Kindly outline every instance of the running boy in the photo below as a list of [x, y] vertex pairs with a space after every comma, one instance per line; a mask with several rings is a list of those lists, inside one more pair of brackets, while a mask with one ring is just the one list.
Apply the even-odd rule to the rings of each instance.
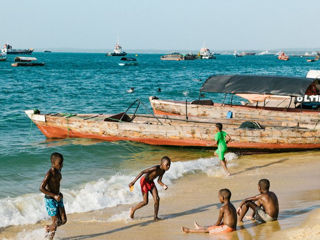
[[171, 162], [170, 158], [166, 156], [164, 156], [161, 160], [161, 164], [159, 165], [154, 166], [144, 170], [129, 184], [129, 188], [132, 188], [136, 181], [141, 177], [140, 184], [143, 197], [143, 201], [137, 204], [135, 207], [131, 208], [130, 215], [131, 218], [134, 218], [134, 214], [136, 210], [148, 204], [148, 192], [150, 191], [152, 194], [154, 201], [154, 219], [155, 221], [160, 220], [158, 217], [159, 204], [160, 200], [157, 189], [153, 181], [154, 179], [158, 177], [158, 182], [165, 190], [169, 187], [162, 182], [162, 178], [164, 174], [167, 170], [169, 170]]
[[231, 194], [230, 190], [228, 189], [221, 189], [219, 192], [218, 196], [220, 201], [224, 205], [220, 208], [218, 220], [215, 225], [203, 227], [198, 225], [196, 222], [194, 223], [195, 227], [195, 229], [190, 229], [186, 227], [182, 227], [183, 232], [188, 233], [210, 233], [214, 234], [225, 233], [231, 232], [236, 230], [237, 220], [237, 215], [236, 210], [232, 203], [230, 202]]
[[278, 201], [276, 194], [270, 191], [269, 192], [270, 183], [268, 179], [261, 179], [258, 183], [258, 189], [261, 194], [251, 197], [247, 198], [241, 202], [240, 206], [237, 210], [239, 217], [239, 221], [242, 222], [244, 217], [250, 208], [253, 210], [253, 214], [246, 218], [251, 220], [255, 219], [261, 222], [268, 222], [272, 221], [277, 220], [279, 212], [279, 208]]
[[215, 152], [215, 153], [219, 158], [220, 162], [228, 176], [230, 176], [230, 173], [226, 165], [226, 161], [224, 155], [227, 150], [227, 143], [231, 141], [231, 138], [226, 132], [222, 131], [222, 129], [223, 125], [220, 123], [216, 123], [216, 128], [218, 132], [215, 135], [215, 140], [217, 144], [217, 149]]
[[62, 178], [61, 171], [63, 164], [63, 158], [62, 154], [56, 152], [51, 154], [51, 167], [45, 176], [42, 182], [39, 190], [45, 194], [45, 201], [46, 209], [48, 213], [52, 220], [52, 224], [46, 226], [46, 231], [48, 235], [49, 239], [53, 239], [56, 231], [57, 227], [62, 225], [66, 223], [67, 219], [64, 207], [63, 200], [63, 196], [60, 190], [60, 182]]

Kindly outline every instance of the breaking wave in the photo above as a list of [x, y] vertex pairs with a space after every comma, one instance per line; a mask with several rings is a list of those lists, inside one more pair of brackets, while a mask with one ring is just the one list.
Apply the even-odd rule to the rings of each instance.
[[[120, 204], [131, 204], [139, 201], [141, 197], [140, 188], [137, 182], [133, 192], [129, 191], [128, 185], [138, 173], [136, 171], [134, 174], [125, 176], [118, 174], [112, 176], [108, 179], [102, 178], [94, 182], [89, 182], [76, 189], [62, 189], [64, 196], [64, 202], [67, 214], [79, 212], [84, 212], [106, 208], [114, 207]], [[12, 225], [32, 224], [44, 219], [48, 218], [45, 208], [43, 194], [39, 193], [32, 193], [13, 198], [6, 198], [0, 199], [0, 227], [4, 227]], [[198, 172], [202, 172], [212, 176], [219, 176], [218, 172], [222, 172], [217, 157], [211, 158], [201, 158], [196, 160], [173, 162], [169, 171], [164, 176], [163, 181], [169, 184], [173, 181], [182, 177], [186, 174], [190, 174]], [[227, 153], [225, 157], [229, 162], [237, 158], [237, 155], [233, 153]], [[118, 218], [110, 220], [117, 221]]]

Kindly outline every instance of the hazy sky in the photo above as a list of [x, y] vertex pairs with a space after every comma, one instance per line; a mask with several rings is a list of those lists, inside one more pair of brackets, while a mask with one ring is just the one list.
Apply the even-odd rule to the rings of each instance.
[[10, 43], [17, 48], [70, 48], [93, 49], [112, 49], [118, 37], [124, 49], [166, 49], [170, 50], [187, 49], [198, 49], [205, 44], [209, 48], [215, 50], [292, 48], [320, 48], [320, 33], [319, 28], [320, 18], [320, 0], [314, 0], [220, 0], [89, 0], [9, 0], [0, 0], [1, 7], [1, 19], [0, 44]]

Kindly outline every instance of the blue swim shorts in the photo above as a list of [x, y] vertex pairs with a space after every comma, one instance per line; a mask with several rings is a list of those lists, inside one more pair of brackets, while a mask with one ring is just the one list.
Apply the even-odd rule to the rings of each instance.
[[45, 204], [47, 212], [49, 216], [56, 216], [58, 213], [58, 208], [60, 207], [64, 207], [63, 200], [62, 198], [58, 203], [55, 199], [49, 198], [45, 198]]

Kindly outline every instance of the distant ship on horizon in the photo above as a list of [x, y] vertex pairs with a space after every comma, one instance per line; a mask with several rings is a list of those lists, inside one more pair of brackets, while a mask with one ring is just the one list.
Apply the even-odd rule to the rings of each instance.
[[1, 51], [4, 53], [11, 54], [33, 54], [31, 53], [35, 50], [33, 49], [13, 49], [11, 45], [7, 44], [5, 44]]
[[120, 43], [118, 41], [115, 46], [114, 51], [106, 54], [108, 56], [126, 56], [127, 54], [126, 52], [122, 51], [122, 47], [118, 44]]
[[203, 46], [200, 50], [199, 55], [201, 59], [214, 59], [217, 57], [215, 57], [213, 52], [211, 52], [208, 48], [204, 47]]

